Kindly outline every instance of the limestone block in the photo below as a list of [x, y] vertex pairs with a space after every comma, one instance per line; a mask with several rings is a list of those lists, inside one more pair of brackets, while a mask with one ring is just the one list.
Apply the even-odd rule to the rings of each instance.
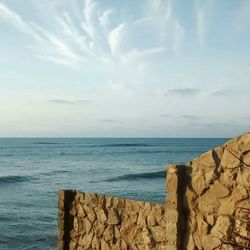
[[243, 186], [249, 191], [250, 189], [250, 168], [245, 168], [244, 171], [239, 172], [237, 178], [237, 183]]
[[85, 231], [85, 229], [87, 233], [89, 233], [92, 227], [92, 225], [90, 221], [86, 218], [83, 219], [82, 228], [83, 226], [82, 231]]
[[120, 220], [116, 209], [112, 208], [111, 208], [108, 213], [108, 218], [107, 223], [111, 225], [115, 225], [119, 224]]
[[138, 227], [145, 227], [147, 225], [146, 222], [146, 218], [145, 211], [140, 211], [142, 212], [139, 212], [137, 223]]
[[91, 249], [100, 250], [101, 250], [101, 247], [100, 249], [101, 245], [100, 239], [95, 236], [94, 236], [91, 243]]
[[219, 239], [214, 237], [210, 235], [209, 235], [205, 237], [204, 236], [202, 243], [202, 244], [204, 248], [204, 250], [212, 250], [219, 246], [220, 246], [221, 242]]
[[219, 207], [219, 211], [218, 213], [222, 215], [231, 215], [235, 212], [236, 206], [236, 201], [230, 197], [228, 197], [222, 200], [221, 201], [221, 206]]
[[145, 227], [144, 230], [139, 233], [138, 236], [138, 242], [139, 244], [148, 245], [151, 241], [150, 236], [151, 236], [149, 232]]
[[105, 230], [103, 234], [103, 237], [106, 242], [111, 241], [113, 240], [114, 236], [114, 231], [112, 226], [108, 226]]
[[108, 243], [103, 239], [101, 241], [101, 250], [111, 250], [111, 249]]
[[233, 200], [238, 201], [248, 198], [248, 194], [246, 188], [245, 188], [242, 186], [241, 185], [237, 185], [237, 187], [233, 189], [232, 195], [232, 199], [235, 199]]
[[212, 226], [214, 225], [215, 221], [215, 216], [212, 214], [211, 214], [207, 216], [206, 219], [207, 223]]
[[116, 239], [119, 239], [121, 236], [119, 229], [117, 226], [114, 226], [114, 234]]
[[87, 215], [86, 214], [83, 208], [79, 203], [76, 207], [77, 216], [81, 218], [83, 218]]
[[192, 210], [195, 206], [196, 208], [197, 202], [197, 200], [198, 196], [188, 187], [186, 192], [185, 195], [183, 204], [185, 207], [186, 208], [190, 209]]
[[128, 216], [129, 219], [128, 220], [132, 223], [136, 224], [137, 223], [138, 215], [137, 213], [132, 211], [132, 212], [129, 213], [129, 218]]
[[125, 224], [127, 225], [122, 226], [120, 230], [121, 237], [128, 242], [132, 242], [135, 238], [137, 236], [138, 232], [136, 225], [132, 224]]
[[82, 236], [78, 242], [78, 244], [83, 248], [81, 249], [86, 249], [90, 248], [94, 234], [92, 232], [90, 233], [89, 234], [84, 236], [83, 238]]
[[224, 152], [221, 160], [221, 164], [222, 168], [227, 169], [227, 168], [231, 169], [238, 168], [240, 165], [240, 161], [232, 152], [233, 150], [227, 147]]
[[95, 227], [95, 231], [97, 236], [100, 237], [101, 237], [105, 229], [105, 225], [104, 225], [100, 223], [98, 223]]
[[153, 239], [157, 242], [164, 242], [166, 239], [166, 234], [164, 230], [159, 226], [154, 226], [156, 227], [152, 227], [150, 228], [153, 236]]
[[232, 227], [230, 220], [228, 216], [219, 216], [217, 219], [215, 224], [211, 231], [211, 236], [215, 237], [216, 238], [222, 240], [223, 238], [226, 242], [228, 236], [230, 235], [230, 231]]
[[99, 208], [96, 212], [97, 217], [100, 222], [105, 223], [107, 220], [107, 216], [105, 210], [100, 208], [100, 210]]
[[198, 215], [196, 218], [198, 227], [198, 231], [200, 235], [207, 235], [208, 231], [208, 225], [205, 221], [202, 215]]
[[229, 188], [227, 188], [219, 182], [216, 183], [210, 187], [210, 188], [209, 192], [218, 198], [222, 198], [228, 196], [230, 193], [231, 192], [227, 189]]
[[201, 196], [198, 201], [198, 207], [201, 212], [210, 214], [215, 212], [219, 210], [218, 209], [220, 205], [220, 201], [213, 193], [208, 190], [208, 191]]
[[77, 217], [74, 217], [73, 222], [73, 227], [75, 231], [78, 231], [79, 227], [78, 226], [78, 221]]

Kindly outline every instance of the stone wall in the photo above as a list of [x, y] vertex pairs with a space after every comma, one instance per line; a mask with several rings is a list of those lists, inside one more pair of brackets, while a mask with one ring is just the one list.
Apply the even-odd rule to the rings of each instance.
[[136, 201], [101, 195], [77, 192], [78, 191], [59, 191], [59, 226], [58, 249], [100, 249], [104, 250], [109, 249], [136, 249], [140, 250], [155, 249], [163, 250], [165, 245], [166, 238], [165, 229], [166, 224], [165, 219], [165, 210], [163, 205], [140, 201]]
[[[230, 141], [224, 145], [208, 152], [191, 161], [185, 166], [170, 166], [168, 173], [167, 186], [170, 191], [166, 211], [167, 215], [172, 209], [177, 214], [171, 218], [167, 217], [167, 228], [177, 228], [176, 232], [167, 233], [167, 244], [173, 248], [166, 249], [189, 249], [187, 250], [202, 249], [208, 250], [217, 249], [250, 249], [250, 155], [250, 132]], [[175, 238], [178, 242], [182, 242], [182, 245], [176, 246]], [[173, 201], [178, 202], [178, 205], [173, 206]], [[178, 188], [178, 182], [183, 187]]]
[[234, 249], [243, 250], [250, 249], [250, 133], [247, 133], [230, 141], [222, 146], [203, 154], [184, 165], [169, 165], [166, 184], [167, 192], [167, 198], [166, 207], [160, 204], [154, 204], [147, 202], [135, 201], [102, 195], [88, 194], [72, 191], [59, 191], [59, 225], [58, 250], [75, 249], [79, 250], [84, 249], [138, 249], [195, 250]]

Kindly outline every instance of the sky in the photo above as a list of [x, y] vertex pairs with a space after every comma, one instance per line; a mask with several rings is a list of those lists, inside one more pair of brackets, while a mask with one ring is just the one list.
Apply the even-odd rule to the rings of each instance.
[[0, 0], [0, 136], [5, 137], [231, 137], [250, 130], [250, 0], [245, 0], [132, 0], [122, 1], [110, 0]]

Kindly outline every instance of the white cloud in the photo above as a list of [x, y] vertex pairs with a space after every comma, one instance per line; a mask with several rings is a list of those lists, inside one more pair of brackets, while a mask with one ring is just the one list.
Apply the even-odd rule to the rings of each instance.
[[133, 49], [129, 51], [126, 53], [122, 54], [120, 58], [121, 58], [121, 62], [125, 63], [129, 63], [134, 62], [138, 60], [142, 60], [148, 57], [152, 58], [151, 59], [155, 56], [166, 53], [168, 50], [164, 47], [154, 47], [156, 48], [142, 49]]
[[35, 40], [40, 40], [40, 38], [38, 34], [33, 30], [29, 24], [22, 19], [22, 17], [12, 10], [2, 3], [0, 3], [0, 19], [2, 19], [6, 21], [7, 23], [12, 25], [13, 26], [19, 31], [27, 33], [33, 37], [31, 38], [37, 39]]
[[199, 42], [200, 47], [203, 48], [205, 45], [206, 36], [205, 27], [205, 14], [204, 9], [198, 6], [196, 7], [197, 17], [197, 34]]
[[184, 28], [180, 25], [178, 21], [176, 21], [174, 25], [174, 31], [173, 44], [173, 48], [176, 52], [177, 51], [181, 49], [183, 40], [185, 36], [185, 32]]
[[[33, 24], [33, 26], [41, 32], [41, 33], [52, 46], [57, 53], [56, 57], [61, 57], [61, 59], [59, 59], [54, 56], [48, 55], [50, 56], [45, 56], [43, 57], [44, 59], [46, 58], [52, 61], [60, 63], [59, 62], [61, 61], [68, 60], [68, 65], [73, 64], [71, 65], [76, 65], [81, 63], [81, 57], [76, 54], [71, 48], [70, 46], [63, 41], [59, 39], [59, 38], [47, 31], [43, 29], [37, 25]], [[43, 58], [40, 55], [39, 58]]]
[[120, 50], [121, 44], [124, 38], [126, 28], [126, 24], [124, 23], [122, 23], [117, 26], [117, 27], [110, 31], [109, 35], [108, 36], [108, 40], [110, 47], [110, 48], [112, 55], [117, 55], [117, 54]]
[[106, 29], [108, 28], [110, 22], [110, 18], [112, 14], [115, 11], [111, 9], [109, 9], [104, 11], [103, 11], [101, 15], [99, 17], [99, 21], [102, 26]]

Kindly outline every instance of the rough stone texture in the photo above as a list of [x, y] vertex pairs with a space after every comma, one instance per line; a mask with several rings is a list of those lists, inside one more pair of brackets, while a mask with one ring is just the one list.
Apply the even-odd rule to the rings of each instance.
[[[189, 215], [186, 220], [187, 230], [184, 236], [186, 248], [191, 250], [196, 249], [250, 249], [250, 161], [250, 133], [247, 133], [228, 142], [224, 145], [201, 155], [189, 162], [186, 166], [187, 170], [185, 180], [188, 180], [184, 194], [178, 193], [178, 196], [183, 195], [183, 207]], [[167, 204], [167, 215], [169, 208], [170, 204]], [[169, 236], [167, 234], [167, 241]]]
[[135, 201], [101, 195], [82, 193], [75, 191], [59, 191], [59, 223], [58, 250], [73, 249], [79, 250], [84, 249], [125, 249], [145, 250], [150, 249], [185, 250], [211, 250], [218, 249], [231, 250], [235, 249], [242, 250], [250, 249], [250, 133], [247, 133], [228, 142], [222, 146], [205, 153], [182, 166], [169, 165], [166, 184], [167, 190], [167, 199], [166, 206], [139, 201]]
[[[163, 205], [140, 201], [136, 201], [114, 197], [86, 193], [82, 193], [77, 191], [59, 191], [59, 226], [58, 249], [68, 249], [72, 250], [89, 249], [99, 249], [103, 250], [114, 249], [165, 249], [166, 241], [166, 234], [165, 210]], [[65, 210], [64, 197], [66, 196], [74, 197], [67, 201], [67, 205]], [[65, 221], [67, 221], [67, 231], [64, 230]]]

